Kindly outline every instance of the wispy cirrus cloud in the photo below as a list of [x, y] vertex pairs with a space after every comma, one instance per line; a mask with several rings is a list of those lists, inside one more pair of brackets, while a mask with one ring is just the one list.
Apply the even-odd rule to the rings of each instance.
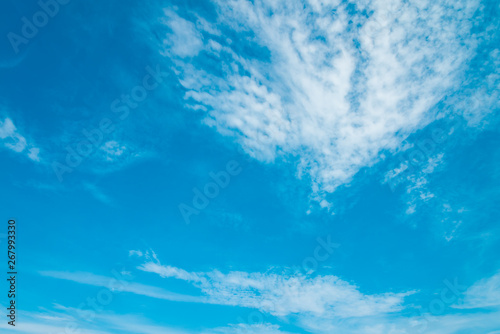
[[143, 271], [154, 273], [166, 278], [173, 278], [189, 282], [200, 289], [210, 303], [254, 308], [276, 316], [285, 316], [298, 313], [308, 313], [318, 316], [343, 318], [372, 316], [399, 311], [404, 298], [414, 292], [396, 293], [386, 293], [378, 295], [367, 295], [360, 292], [358, 287], [332, 275], [309, 277], [302, 275], [295, 275], [276, 273], [250, 273], [238, 271], [233, 271], [225, 274], [217, 270], [209, 272], [189, 272], [183, 269], [166, 265], [162, 265], [156, 256], [152, 258], [148, 256], [149, 252], [145, 252], [145, 257], [149, 259], [137, 268]]
[[[415, 161], [407, 161], [402, 163], [397, 167], [385, 173], [384, 183], [389, 183], [393, 187], [396, 185], [401, 183], [405, 185], [406, 190], [407, 204], [406, 214], [412, 214], [416, 212], [417, 204], [424, 203], [435, 197], [435, 195], [428, 189], [428, 175], [432, 173], [443, 164], [444, 153], [439, 153], [426, 159], [416, 171], [412, 165]], [[405, 174], [410, 168], [414, 170], [414, 172], [407, 175]]]
[[[266, 323], [258, 324], [237, 324], [214, 328], [193, 330], [179, 329], [172, 326], [167, 326], [158, 324], [142, 316], [133, 314], [119, 314], [108, 311], [95, 312], [91, 320], [85, 318], [85, 310], [79, 308], [69, 307], [58, 304], [53, 304], [51, 308], [43, 308], [36, 312], [30, 312], [20, 311], [24, 321], [16, 325], [16, 332], [30, 334], [62, 333], [79, 332], [91, 334], [109, 334], [122, 333], [145, 334], [222, 334], [226, 333], [265, 334], [293, 334], [279, 329], [279, 326]], [[10, 329], [10, 325], [2, 323], [0, 329]]]
[[[207, 298], [179, 294], [168, 291], [164, 289], [139, 283], [131, 282], [127, 282], [119, 286], [119, 291], [127, 292], [154, 298], [174, 301], [191, 302], [205, 302]], [[112, 277], [108, 277], [85, 272], [46, 271], [42, 271], [39, 273], [43, 276], [76, 282], [77, 283], [101, 287], [107, 288], [112, 291], [117, 289], [114, 282], [116, 280]]]
[[202, 334], [226, 334], [239, 333], [244, 334], [242, 333], [249, 334], [292, 334], [292, 333], [280, 330], [279, 326], [266, 323], [260, 324], [252, 324], [254, 325], [246, 324], [238, 324], [232, 325], [225, 327], [221, 327], [202, 332]]
[[[405, 308], [413, 308], [415, 305], [403, 305], [404, 297], [411, 293], [388, 293], [377, 295], [362, 294], [356, 286], [333, 276], [320, 276], [316, 279], [283, 274], [263, 273], [230, 272], [226, 274], [216, 270], [209, 272], [192, 272], [159, 263], [158, 256], [152, 251], [138, 253], [134, 250], [133, 254], [145, 258], [146, 262], [137, 268], [143, 271], [154, 273], [166, 278], [172, 278], [185, 281], [200, 289], [204, 296], [190, 296], [177, 294], [160, 288], [132, 282], [121, 285], [120, 291], [169, 301], [202, 303], [255, 308], [262, 315], [260, 323], [241, 323], [197, 331], [176, 331], [130, 315], [118, 315], [107, 312], [96, 315], [98, 322], [103, 324], [96, 333], [132, 332], [137, 333], [201, 333], [205, 334], [226, 333], [252, 333], [267, 334], [288, 333], [276, 325], [267, 323], [265, 314], [274, 316], [278, 319], [295, 318], [299, 327], [309, 332], [319, 334], [337, 332], [352, 334], [370, 333], [375, 334], [397, 333], [402, 334], [428, 333], [437, 334], [453, 334], [460, 330], [468, 330], [472, 333], [489, 333], [500, 326], [500, 312], [498, 308], [499, 274], [478, 281], [468, 288], [458, 302], [451, 306], [457, 309], [475, 309], [474, 312], [461, 312], [449, 314], [432, 314], [425, 310], [419, 315], [404, 315], [401, 311]], [[41, 271], [43, 276], [112, 289], [113, 278], [80, 272]], [[57, 329], [58, 322], [72, 322], [79, 310], [58, 306], [58, 312], [45, 312], [37, 317], [46, 326]], [[35, 327], [36, 322], [26, 324]], [[479, 310], [488, 307], [487, 311]]]
[[491, 334], [497, 329], [500, 324], [500, 312], [455, 314], [434, 316], [428, 315], [430, 320], [428, 320], [424, 317], [413, 316], [409, 317], [398, 315], [394, 315], [386, 317], [372, 317], [357, 319], [348, 319], [344, 321], [338, 321], [330, 319], [312, 318], [313, 317], [302, 318], [301, 322], [304, 328], [309, 332], [321, 334], [337, 333], [356, 334], [385, 334], [389, 333], [400, 334], [418, 334], [422, 333], [431, 334], [453, 334], [463, 332], [478, 334], [486, 333]]
[[[180, 82], [186, 89], [185, 97], [189, 106], [206, 114], [205, 122], [223, 134], [235, 138], [249, 154], [262, 161], [271, 161], [277, 158], [296, 159], [298, 163], [298, 175], [311, 177], [314, 191], [331, 192], [340, 185], [350, 181], [360, 168], [375, 163], [381, 150], [395, 150], [408, 135], [437, 118], [436, 104], [459, 87], [468, 62], [474, 54], [475, 42], [470, 34], [471, 19], [478, 7], [478, 2], [421, 1], [409, 3], [401, 1], [370, 1], [353, 4], [337, 1], [274, 2], [234, 0], [229, 2], [216, 2], [218, 16], [217, 27], [246, 34], [249, 47], [258, 51], [246, 53], [229, 39], [222, 39], [210, 29], [194, 29], [194, 23], [177, 35], [168, 35], [166, 40], [173, 44], [163, 53], [174, 61]], [[174, 47], [181, 37], [198, 42], [189, 54]], [[209, 66], [196, 62], [196, 55], [206, 54], [218, 59], [219, 65]], [[168, 13], [165, 25], [175, 27], [186, 20]]]
[[453, 307], [462, 309], [466, 309], [483, 308], [493, 307], [500, 308], [500, 271], [494, 275], [490, 277], [482, 279], [474, 284], [470, 288], [465, 291], [463, 300]]
[[[19, 311], [25, 321], [21, 322], [16, 325], [16, 331], [20, 333], [32, 334], [61, 333], [77, 333], [100, 334], [130, 333], [139, 334], [196, 334], [193, 332], [181, 330], [171, 327], [158, 325], [145, 318], [131, 314], [119, 314], [103, 311], [95, 313], [90, 321], [83, 316], [86, 310], [79, 308], [68, 307], [58, 304], [54, 304], [52, 308], [47, 309], [37, 312], [29, 312]], [[0, 324], [0, 328], [6, 329], [12, 326]]]
[[[279, 317], [295, 317], [302, 328], [313, 333], [349, 333], [356, 334], [366, 333], [379, 334], [394, 333], [403, 334], [426, 333], [454, 333], [459, 330], [469, 329], [473, 333], [489, 332], [500, 325], [499, 311], [488, 312], [448, 314], [432, 314], [425, 310], [419, 315], [403, 315], [402, 310], [406, 308], [413, 309], [414, 305], [404, 303], [404, 298], [416, 292], [388, 293], [376, 295], [361, 294], [358, 287], [334, 276], [318, 276], [314, 278], [297, 275], [266, 273], [229, 272], [225, 274], [217, 270], [209, 272], [191, 272], [178, 268], [161, 264], [156, 253], [147, 251], [143, 253], [147, 261], [137, 268], [143, 271], [155, 273], [165, 278], [172, 278], [187, 281], [200, 289], [208, 297], [209, 303], [255, 308], [260, 312]], [[500, 290], [498, 275], [474, 283], [465, 293], [465, 302], [455, 308], [472, 308], [498, 306], [497, 295]], [[266, 333], [267, 328], [261, 324], [261, 330], [254, 333]]]

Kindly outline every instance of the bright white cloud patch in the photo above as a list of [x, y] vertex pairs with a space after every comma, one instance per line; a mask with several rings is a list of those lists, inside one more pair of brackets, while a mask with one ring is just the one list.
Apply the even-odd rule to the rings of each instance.
[[20, 153], [25, 153], [28, 158], [34, 161], [38, 162], [40, 161], [39, 154], [39, 148], [34, 147], [28, 143], [25, 137], [19, 133], [18, 129], [15, 126], [10, 118], [6, 118], [2, 121], [0, 121], [0, 139], [3, 146], [15, 152]]
[[[360, 1], [355, 4], [337, 1], [310, 1], [306, 3], [290, 1], [263, 1], [232, 0], [218, 3], [219, 25], [240, 32], [251, 32], [251, 40], [270, 52], [271, 61], [246, 54], [229, 41], [207, 32], [214, 29], [194, 30], [194, 25], [184, 24], [181, 34], [168, 22], [175, 34], [169, 38], [173, 46], [170, 56], [174, 58], [181, 84], [187, 89], [186, 99], [193, 108], [206, 111], [206, 123], [217, 128], [220, 133], [236, 138], [249, 154], [266, 162], [279, 157], [297, 158], [299, 176], [308, 175], [318, 191], [332, 192], [336, 187], [349, 181], [358, 170], [377, 161], [379, 152], [384, 149], [393, 150], [411, 133], [435, 119], [433, 108], [443, 97], [458, 87], [466, 63], [474, 54], [474, 43], [470, 36], [471, 20], [477, 5], [476, 1], [454, 2], [425, 0], [406, 2], [396, 0]], [[175, 45], [177, 40], [197, 41], [198, 48], [202, 32], [205, 40], [204, 50], [218, 60], [220, 66], [210, 67], [183, 60], [183, 56], [194, 52], [180, 52]]]
[[229, 272], [225, 274], [216, 270], [209, 272], [189, 272], [179, 268], [163, 265], [156, 259], [152, 259], [146, 255], [150, 260], [137, 268], [143, 271], [151, 272], [167, 278], [173, 278], [186, 281], [201, 289], [208, 298], [208, 303], [249, 307], [258, 309], [276, 316], [286, 316], [292, 314], [311, 314], [316, 316], [342, 318], [374, 316], [400, 310], [403, 298], [412, 293], [387, 293], [379, 295], [366, 295], [361, 293], [357, 287], [335, 276], [330, 275], [311, 278], [301, 275], [291, 275], [268, 273]]

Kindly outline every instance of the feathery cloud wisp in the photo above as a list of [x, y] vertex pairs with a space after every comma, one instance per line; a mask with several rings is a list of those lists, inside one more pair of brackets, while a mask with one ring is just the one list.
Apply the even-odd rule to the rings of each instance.
[[[410, 3], [396, 0], [386, 1], [357, 2], [355, 8], [339, 1], [319, 2], [273, 2], [234, 0], [229, 2], [218, 2], [219, 23], [229, 31], [247, 32], [251, 42], [270, 53], [260, 57], [246, 54], [229, 41], [205, 31], [184, 30], [182, 36], [190, 31], [194, 37], [204, 35], [204, 48], [190, 54], [194, 56], [199, 52], [205, 52], [218, 59], [220, 65], [212, 67], [195, 64], [172, 51], [169, 55], [174, 61], [180, 82], [187, 90], [185, 97], [191, 108], [206, 111], [205, 122], [223, 134], [234, 137], [250, 155], [268, 162], [278, 157], [295, 157], [298, 161], [298, 174], [311, 176], [314, 190], [331, 192], [340, 185], [350, 181], [360, 168], [371, 165], [379, 159], [380, 150], [393, 150], [411, 133], [435, 119], [434, 106], [448, 94], [458, 88], [467, 61], [473, 56], [474, 42], [470, 36], [471, 18], [477, 6], [477, 1], [453, 2], [424, 0]], [[169, 37], [174, 43], [180, 36]]]
[[400, 310], [404, 297], [414, 293], [386, 293], [378, 295], [366, 295], [361, 293], [357, 287], [335, 276], [329, 275], [311, 278], [301, 275], [288, 275], [269, 273], [252, 273], [233, 271], [226, 274], [216, 270], [209, 272], [191, 272], [171, 266], [164, 266], [156, 259], [145, 262], [137, 268], [143, 271], [154, 273], [166, 278], [173, 278], [189, 282], [200, 289], [207, 296], [209, 303], [239, 306], [255, 308], [277, 316], [284, 316], [296, 313], [308, 313], [328, 317], [346, 318], [351, 317], [363, 317], [384, 314]]

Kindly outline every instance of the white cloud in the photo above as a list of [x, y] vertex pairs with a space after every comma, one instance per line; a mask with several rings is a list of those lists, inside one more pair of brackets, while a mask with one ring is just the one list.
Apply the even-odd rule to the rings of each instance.
[[96, 155], [91, 156], [88, 166], [92, 172], [99, 174], [103, 174], [119, 170], [138, 162], [142, 159], [146, 159], [154, 156], [154, 153], [138, 147], [128, 142], [125, 143], [116, 139], [105, 141], [98, 149]]
[[332, 275], [309, 277], [301, 275], [292, 275], [269, 273], [252, 273], [233, 271], [225, 274], [216, 270], [209, 272], [189, 272], [180, 268], [161, 265], [159, 260], [145, 262], [137, 268], [143, 271], [155, 273], [166, 278], [173, 278], [189, 282], [200, 289], [207, 297], [209, 303], [249, 307], [277, 316], [285, 316], [296, 313], [307, 314], [312, 314], [316, 316], [341, 318], [373, 316], [392, 312], [399, 311], [404, 297], [412, 293], [386, 293], [378, 295], [366, 295], [361, 293], [357, 287]]
[[[36, 322], [21, 322], [16, 325], [16, 333], [35, 334], [60, 333], [69, 333], [73, 330], [71, 326], [75, 326], [75, 323], [64, 323], [60, 325], [55, 325], [47, 323]], [[85, 331], [86, 334], [112, 334], [112, 332], [97, 330], [93, 330], [86, 328]], [[12, 326], [5, 323], [0, 324], [0, 328], [8, 331], [12, 330]]]
[[[145, 334], [223, 334], [227, 333], [250, 334], [292, 334], [292, 333], [280, 331], [279, 326], [266, 323], [250, 324], [241, 324], [231, 325], [210, 329], [191, 331], [156, 324], [151, 320], [135, 314], [117, 314], [104, 309], [94, 313], [90, 308], [76, 308], [55, 304], [50, 308], [42, 308], [37, 312], [26, 312], [22, 310], [18, 310], [19, 315], [22, 317], [23, 321], [16, 324], [16, 332], [25, 334], [70, 333], [103, 334], [122, 333]], [[0, 329], [9, 329], [13, 327], [5, 323], [0, 323]]]
[[[268, 273], [231, 272], [224, 274], [216, 270], [209, 272], [188, 272], [179, 268], [161, 265], [156, 257], [156, 261], [149, 261], [138, 267], [143, 271], [156, 273], [160, 276], [184, 280], [201, 289], [208, 298], [209, 303], [256, 308], [260, 312], [267, 313], [281, 318], [296, 317], [299, 326], [312, 333], [401, 334], [427, 333], [438, 334], [451, 334], [461, 330], [468, 330], [472, 333], [483, 333], [496, 329], [500, 324], [500, 312], [433, 315], [421, 310], [421, 315], [406, 315], [402, 314], [404, 297], [412, 293], [388, 293], [377, 295], [362, 294], [357, 287], [334, 276], [319, 276], [314, 278]], [[480, 281], [469, 288], [465, 293], [465, 301], [455, 308], [472, 308], [494, 306], [499, 306], [500, 273], [491, 278]], [[267, 329], [264, 323], [260, 323], [261, 330], [254, 333], [274, 333], [278, 328]], [[225, 328], [214, 333], [235, 332]]]
[[[103, 310], [95, 312], [90, 308], [80, 308], [66, 307], [55, 303], [51, 309], [41, 308], [42, 312], [26, 312], [18, 309], [21, 318], [22, 316], [23, 321], [17, 323], [15, 328], [18, 333], [37, 334], [58, 333], [58, 334], [69, 333], [108, 334], [120, 333], [143, 334], [195, 334], [191, 332], [164, 326], [156, 325], [149, 320], [139, 316], [131, 314], [115, 314], [111, 312]], [[7, 329], [12, 327], [2, 322], [0, 329]]]
[[39, 148], [30, 148], [28, 152], [28, 156], [31, 160], [39, 162], [40, 161], [39, 152], [40, 152]]
[[260, 323], [258, 324], [252, 324], [254, 325], [246, 324], [240, 324], [224, 327], [217, 328], [201, 333], [204, 334], [235, 334], [233, 333], [242, 334], [292, 334], [288, 332], [281, 331], [277, 325], [273, 325], [265, 323]]
[[100, 148], [106, 155], [106, 160], [109, 161], [113, 161], [117, 159], [119, 157], [123, 155], [123, 153], [127, 150], [127, 146], [121, 145], [116, 141], [112, 140], [107, 142], [103, 144]]
[[[441, 217], [439, 224], [435, 225], [440, 235], [448, 242], [455, 238], [460, 231], [462, 223], [462, 219], [465, 208], [462, 206], [454, 208], [448, 203], [449, 199], [440, 195], [440, 189], [437, 187], [437, 194], [431, 191], [432, 188], [429, 179], [429, 175], [443, 169], [444, 161], [444, 153], [439, 153], [434, 155], [430, 155], [434, 150], [424, 153], [421, 149], [416, 149], [408, 153], [409, 158], [397, 167], [385, 173], [383, 182], [389, 185], [393, 191], [397, 185], [404, 186], [405, 192], [402, 197], [406, 202], [406, 215], [412, 215], [424, 207], [427, 209], [432, 208], [436, 209], [434, 217]], [[415, 159], [411, 159], [412, 156], [421, 158]]]
[[18, 130], [15, 126], [10, 118], [6, 118], [2, 121], [0, 121], [0, 137], [1, 141], [5, 147], [15, 152], [20, 153], [25, 153], [28, 158], [39, 163], [40, 159], [39, 154], [40, 150], [37, 148], [29, 144], [24, 136], [20, 134]]
[[464, 294], [465, 296], [461, 304], [455, 305], [456, 308], [469, 309], [475, 308], [492, 307], [500, 307], [500, 271], [491, 277], [483, 279], [477, 282], [468, 289]]
[[357, 319], [348, 319], [344, 321], [338, 321], [330, 319], [312, 318], [313, 317], [303, 318], [301, 324], [308, 332], [322, 334], [338, 333], [347, 334], [415, 334], [419, 333], [432, 334], [451, 334], [460, 333], [483, 334], [499, 328], [500, 324], [500, 312], [496, 311], [497, 312], [442, 315], [436, 316], [430, 314], [426, 314], [422, 316], [412, 316], [406, 317], [398, 314], [386, 317], [372, 317]]
[[142, 251], [138, 250], [139, 251], [134, 250], [130, 250], [129, 252], [129, 256], [135, 256], [133, 255], [140, 257], [144, 256], [143, 255]]
[[428, 186], [429, 181], [427, 177], [443, 164], [444, 153], [441, 153], [428, 157], [421, 151], [412, 151], [419, 153], [425, 160], [422, 159], [418, 161], [410, 158], [406, 161], [402, 163], [397, 167], [387, 172], [384, 177], [384, 183], [388, 183], [394, 191], [394, 187], [400, 184], [405, 185], [406, 188], [407, 206], [406, 214], [410, 215], [416, 213], [417, 204], [422, 204], [427, 202], [435, 197], [433, 193], [429, 191]]
[[[460, 76], [473, 53], [474, 44], [470, 36], [470, 20], [477, 5], [477, 1], [455, 2], [424, 0], [411, 2], [385, 1], [357, 2], [359, 13], [352, 15], [347, 14], [346, 2], [336, 1], [310, 1], [310, 7], [301, 2], [279, 1], [270, 2], [239, 0], [218, 2], [219, 22], [239, 31], [252, 31], [255, 35], [255, 40], [270, 51], [271, 62], [247, 57], [228, 42], [206, 50], [219, 57], [220, 67], [216, 70], [205, 67], [198, 67], [171, 54], [175, 61], [181, 84], [187, 89], [186, 98], [193, 108], [206, 111], [206, 123], [216, 128], [222, 134], [235, 137], [249, 154], [263, 161], [271, 161], [278, 157], [298, 159], [298, 176], [310, 176], [320, 191], [332, 192], [337, 186], [350, 181], [360, 168], [375, 163], [382, 149], [395, 150], [409, 134], [427, 124], [435, 118], [432, 108], [445, 96], [460, 85]], [[170, 37], [174, 44], [184, 36], [184, 32]], [[363, 10], [373, 14], [367, 19]], [[196, 35], [189, 26], [189, 35]]]
[[[203, 303], [212, 303], [257, 308], [249, 319], [238, 319], [238, 324], [192, 332], [206, 334], [238, 333], [273, 334], [285, 333], [277, 326], [266, 323], [266, 312], [277, 316], [285, 322], [292, 317], [296, 319], [295, 324], [309, 332], [321, 334], [339, 333], [352, 334], [413, 334], [418, 333], [441, 334], [451, 334], [463, 331], [470, 333], [488, 333], [500, 327], [499, 290], [500, 274], [479, 281], [466, 290], [464, 298], [453, 307], [461, 309], [491, 308], [485, 312], [478, 310], [439, 315], [433, 315], [421, 310], [421, 314], [412, 316], [403, 314], [401, 305], [404, 294], [363, 295], [352, 285], [333, 276], [324, 276], [317, 279], [271, 274], [232, 272], [225, 274], [215, 271], [206, 273], [190, 273], [181, 269], [162, 265], [156, 262], [146, 262], [141, 269], [168, 277], [185, 280], [200, 288], [209, 298], [181, 295], [158, 288], [119, 279], [80, 272], [73, 273], [69, 272], [47, 271], [40, 273], [44, 276], [107, 288], [114, 292], [128, 292], [149, 297], [173, 301]], [[150, 321], [133, 315], [118, 315], [105, 312], [96, 314], [95, 328], [88, 328], [86, 323], [78, 323], [89, 333], [101, 334], [115, 331], [146, 334], [167, 333], [189, 333], [156, 325]], [[25, 328], [21, 333], [35, 333], [56, 332], [68, 323], [74, 323], [78, 310], [58, 305], [59, 312], [47, 311], [31, 317], [41, 320], [40, 326], [23, 316]], [[0, 328], [6, 328], [4, 323]]]
[[71, 281], [78, 283], [107, 288], [111, 291], [122, 292], [127, 292], [159, 299], [184, 302], [197, 302], [202, 303], [206, 302], [206, 298], [179, 294], [168, 291], [157, 287], [131, 282], [125, 280], [112, 277], [108, 277], [85, 272], [74, 272], [52, 271], [41, 271], [40, 274], [44, 276]]
[[[170, 28], [172, 32], [164, 42], [165, 44], [165, 54], [172, 54], [181, 57], [191, 57], [196, 55], [203, 47], [202, 35], [201, 34], [193, 23], [180, 17], [175, 13], [167, 9], [165, 12], [166, 17], [165, 24]], [[210, 28], [205, 20], [199, 20], [197, 25], [204, 29]]]

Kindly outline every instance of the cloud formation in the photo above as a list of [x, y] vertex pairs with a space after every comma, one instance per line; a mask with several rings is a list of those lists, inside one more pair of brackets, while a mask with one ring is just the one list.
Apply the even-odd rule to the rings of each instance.
[[[410, 134], [436, 119], [435, 106], [446, 96], [458, 88], [468, 61], [474, 54], [474, 40], [470, 37], [471, 19], [477, 7], [477, 1], [455, 2], [422, 0], [409, 3], [401, 1], [363, 1], [352, 4], [338, 1], [274, 2], [235, 0], [228, 2], [217, 2], [218, 27], [246, 35], [252, 54], [235, 47], [231, 40], [220, 38], [215, 28], [194, 30], [194, 23], [180, 33], [167, 36], [173, 46], [167, 55], [174, 61], [180, 82], [186, 89], [185, 98], [191, 108], [206, 112], [205, 122], [223, 134], [235, 138], [250, 155], [263, 161], [271, 161], [277, 158], [297, 160], [299, 176], [311, 177], [314, 191], [332, 192], [340, 185], [350, 181], [360, 168], [374, 164], [382, 150], [394, 150]], [[177, 52], [176, 41], [182, 38], [199, 41], [189, 52]], [[196, 64], [196, 54], [217, 58], [218, 65]], [[177, 26], [178, 19], [172, 20], [172, 14], [167, 14], [168, 26]], [[198, 47], [203, 40], [203, 49]]]
[[500, 271], [494, 275], [490, 277], [481, 280], [477, 282], [473, 285], [465, 292], [465, 296], [460, 304], [455, 305], [456, 308], [469, 309], [479, 308], [496, 307], [500, 307]]
[[400, 310], [404, 298], [413, 292], [399, 293], [386, 293], [378, 295], [370, 295], [362, 294], [357, 287], [333, 275], [310, 277], [302, 275], [296, 275], [269, 273], [250, 273], [238, 271], [233, 271], [225, 274], [217, 270], [209, 272], [189, 272], [180, 268], [162, 265], [156, 256], [150, 257], [146, 251], [145, 256], [149, 260], [138, 267], [141, 271], [155, 273], [165, 278], [173, 278], [186, 281], [199, 288], [208, 299], [209, 303], [255, 308], [276, 316], [286, 316], [292, 314], [307, 313], [330, 318], [335, 317], [339, 318], [362, 317], [380, 315]]
[[85, 272], [45, 271], [41, 271], [39, 275], [60, 279], [71, 281], [78, 283], [106, 288], [112, 291], [127, 292], [154, 298], [174, 301], [191, 302], [205, 302], [205, 299], [194, 296], [183, 295], [175, 293], [156, 287], [133, 282], [129, 282], [122, 280], [118, 281], [116, 278], [103, 276]]
[[0, 119], [0, 139], [4, 147], [18, 153], [23, 153], [27, 157], [33, 161], [38, 162], [40, 161], [39, 152], [40, 152], [39, 148], [35, 147], [31, 144], [29, 144], [27, 140], [18, 130], [11, 119], [7, 117], [2, 122]]
[[[478, 281], [468, 288], [458, 302], [451, 306], [459, 312], [451, 314], [439, 314], [429, 313], [429, 308], [419, 309], [419, 315], [406, 315], [400, 312], [404, 309], [409, 310], [415, 305], [403, 304], [404, 297], [412, 293], [389, 293], [378, 295], [370, 295], [362, 294], [357, 287], [334, 276], [319, 276], [313, 279], [302, 276], [270, 273], [261, 273], [231, 272], [224, 274], [216, 270], [209, 272], [189, 272], [180, 268], [163, 265], [159, 262], [157, 255], [151, 251], [143, 252], [133, 251], [131, 253], [147, 260], [137, 268], [143, 271], [157, 274], [165, 278], [171, 278], [185, 281], [200, 289], [204, 296], [191, 296], [174, 293], [160, 288], [129, 281], [120, 281], [119, 286], [115, 278], [80, 272], [43, 271], [40, 275], [106, 288], [114, 292], [127, 292], [149, 297], [176, 302], [190, 302], [255, 308], [258, 316], [252, 317], [253, 322], [238, 318], [239, 323], [200, 331], [180, 331], [151, 324], [146, 319], [136, 319], [130, 315], [97, 314], [98, 328], [106, 331], [98, 333], [113, 333], [117, 330], [138, 333], [201, 333], [205, 334], [226, 333], [250, 333], [269, 334], [288, 333], [276, 325], [268, 323], [267, 315], [271, 315], [284, 319], [296, 319], [298, 327], [312, 333], [383, 334], [391, 333], [400, 334], [429, 333], [434, 334], [451, 334], [468, 329], [472, 333], [488, 333], [500, 326], [499, 291], [499, 274]], [[58, 312], [47, 311], [37, 317], [43, 328], [50, 323], [51, 328], [64, 328], [59, 323], [75, 322], [76, 309], [57, 306]], [[25, 324], [30, 328], [36, 328], [36, 322]], [[480, 308], [489, 308], [483, 313]], [[468, 309], [464, 313], [459, 309]]]

